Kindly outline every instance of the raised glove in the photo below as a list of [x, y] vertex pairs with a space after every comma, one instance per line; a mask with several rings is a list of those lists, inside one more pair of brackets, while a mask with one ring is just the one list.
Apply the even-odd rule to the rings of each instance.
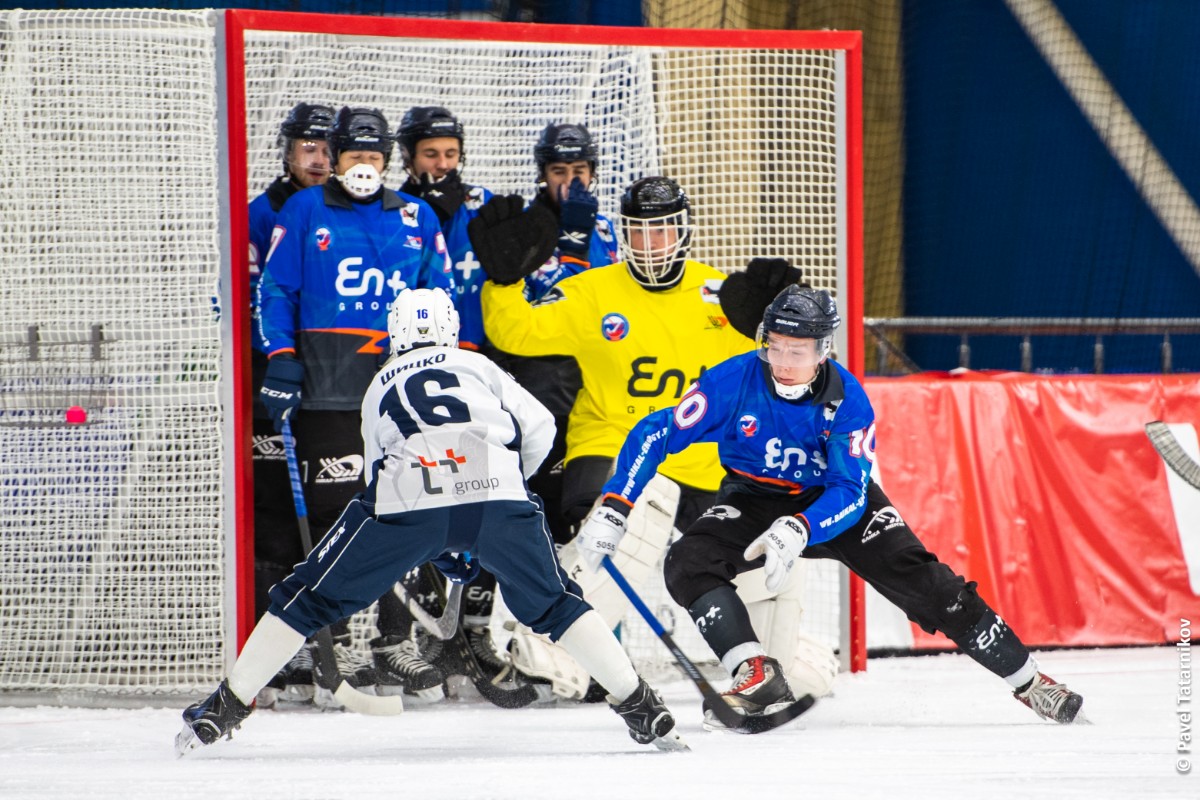
[[552, 212], [536, 203], [525, 212], [523, 198], [518, 195], [496, 195], [479, 209], [479, 214], [468, 223], [468, 235], [475, 254], [490, 279], [500, 285], [514, 284], [543, 265], [553, 254], [557, 243], [558, 223]]
[[455, 215], [465, 199], [466, 189], [457, 170], [450, 170], [442, 179], [435, 181], [429, 173], [424, 173], [416, 183], [411, 180], [406, 184], [406, 188], [410, 186], [415, 190], [413, 193], [429, 204], [434, 210], [443, 226]]
[[471, 558], [469, 553], [444, 553], [430, 562], [436, 567], [452, 582], [462, 584], [469, 584], [481, 573], [481, 566], [477, 560]]
[[580, 178], [574, 178], [570, 183], [566, 198], [560, 204], [558, 248], [561, 253], [586, 261], [588, 254], [591, 236], [594, 230], [599, 206], [598, 201], [588, 190]]
[[593, 573], [599, 569], [604, 556], [614, 557], [620, 541], [625, 534], [627, 525], [626, 517], [617, 510], [606, 505], [600, 505], [592, 511], [584, 522], [575, 540], [578, 553]]
[[299, 406], [301, 401], [301, 390], [305, 372], [303, 363], [290, 355], [280, 354], [269, 359], [259, 394], [277, 432], [282, 432], [283, 424]]
[[767, 530], [751, 542], [744, 552], [743, 557], [748, 561], [752, 562], [765, 555], [766, 588], [773, 593], [779, 591], [786, 581], [791, 569], [807, 545], [809, 534], [807, 526], [801, 518], [794, 516], [784, 516], [775, 520]]
[[799, 283], [802, 279], [802, 271], [781, 258], [753, 258], [745, 270], [733, 273], [722, 283], [719, 296], [722, 308], [731, 325], [738, 331], [749, 338], [754, 339], [767, 306], [788, 285]]

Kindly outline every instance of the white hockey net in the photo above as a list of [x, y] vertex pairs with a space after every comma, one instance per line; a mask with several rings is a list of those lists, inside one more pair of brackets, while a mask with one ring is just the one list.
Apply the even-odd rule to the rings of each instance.
[[[223, 340], [212, 307], [227, 222], [219, 218], [217, 13], [144, 11], [12, 12], [0, 15], [0, 146], [9, 173], [0, 190], [7, 245], [0, 252], [0, 449], [0, 702], [25, 692], [107, 696], [194, 693], [218, 680], [231, 658], [232, 532], [226, 529], [231, 445], [222, 439], [222, 350], [245, 344]], [[395, 126], [410, 105], [445, 105], [467, 127], [465, 180], [504, 193], [534, 194], [532, 148], [542, 127], [551, 122], [584, 122], [598, 139], [601, 212], [615, 218], [619, 193], [633, 179], [658, 172], [678, 179], [692, 199], [698, 225], [693, 257], [730, 271], [757, 255], [788, 256], [813, 283], [845, 298], [847, 168], [844, 52], [822, 48], [688, 48], [675, 33], [670, 47], [404, 38], [440, 32], [436, 22], [328, 17], [320, 28], [341, 33], [245, 31], [248, 202], [279, 171], [278, 124], [297, 101], [378, 106]], [[806, 624], [833, 644], [840, 628], [835, 580], [815, 582]], [[649, 662], [666, 651], [632, 618], [625, 639], [635, 656]], [[86, 408], [86, 424], [65, 425], [66, 407]], [[403, 181], [397, 155], [386, 181], [393, 187]], [[652, 608], [666, 609], [660, 589], [646, 591]], [[674, 627], [682, 641], [693, 635], [690, 623]], [[311, 17], [278, 16], [279, 26]]]

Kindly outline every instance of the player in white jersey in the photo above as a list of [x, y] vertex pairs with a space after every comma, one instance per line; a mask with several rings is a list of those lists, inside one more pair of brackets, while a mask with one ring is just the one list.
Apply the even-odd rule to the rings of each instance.
[[361, 406], [366, 459], [372, 476], [366, 493], [355, 498], [295, 572], [271, 589], [271, 608], [255, 628], [228, 677], [209, 698], [184, 710], [185, 727], [175, 741], [180, 754], [228, 735], [250, 714], [256, 693], [315, 631], [368, 606], [412, 568], [429, 561], [456, 560], [450, 571], [467, 576], [471, 561], [493, 572], [516, 618], [560, 644], [607, 689], [610, 706], [625, 720], [633, 740], [669, 751], [687, 748], [674, 730], [674, 719], [656, 693], [638, 675], [615, 637], [559, 565], [538, 499], [528, 491], [525, 480], [542, 462], [554, 437], [551, 414], [509, 376], [483, 356], [457, 348], [458, 320], [452, 303], [444, 291], [404, 290], [393, 303], [388, 322], [392, 356], [372, 381]]

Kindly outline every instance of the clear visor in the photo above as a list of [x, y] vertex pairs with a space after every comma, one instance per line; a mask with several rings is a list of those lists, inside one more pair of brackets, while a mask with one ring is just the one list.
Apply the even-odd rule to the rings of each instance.
[[795, 338], [772, 332], [764, 332], [760, 325], [756, 340], [758, 357], [772, 366], [793, 369], [805, 369], [818, 366], [829, 354], [832, 346], [832, 336], [817, 339], [807, 338]]
[[676, 260], [687, 243], [688, 215], [686, 209], [665, 216], [647, 219], [621, 216], [622, 247], [627, 263], [651, 286], [674, 278]]

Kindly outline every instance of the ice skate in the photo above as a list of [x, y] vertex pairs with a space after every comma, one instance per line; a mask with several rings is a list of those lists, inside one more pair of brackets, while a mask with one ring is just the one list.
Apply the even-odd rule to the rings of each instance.
[[371, 640], [371, 644], [375, 667], [377, 692], [382, 695], [410, 694], [425, 700], [434, 701], [443, 697], [442, 685], [446, 677], [441, 670], [431, 664], [422, 656], [413, 640], [399, 635], [388, 635]]
[[284, 681], [284, 687], [279, 699], [284, 702], [290, 702], [300, 704], [307, 704], [313, 701], [315, 688], [313, 649], [316, 643], [306, 642], [283, 668], [280, 673]]
[[[784, 708], [796, 701], [790, 689], [777, 660], [767, 656], [756, 656], [741, 662], [734, 677], [733, 686], [721, 695], [735, 711], [746, 716], [764, 716]], [[706, 701], [703, 705], [704, 717], [704, 727], [708, 730], [725, 729]]]
[[253, 712], [253, 706], [247, 706], [229, 689], [227, 681], [222, 681], [216, 691], [205, 700], [187, 707], [183, 712], [184, 728], [175, 738], [176, 755], [181, 756], [202, 746], [211, 745], [222, 737], [231, 738], [232, 731], [240, 727], [240, 723]]
[[1061, 724], [1081, 723], [1087, 721], [1080, 713], [1083, 702], [1083, 696], [1069, 690], [1065, 684], [1061, 684], [1038, 672], [1026, 688], [1014, 692], [1014, 697], [1031, 709], [1041, 718], [1055, 721]]
[[471, 648], [482, 671], [489, 680], [493, 680], [499, 675], [507, 672], [511, 665], [508, 655], [499, 653], [494, 646], [489, 630], [485, 627], [464, 627], [464, 631]]
[[691, 750], [675, 730], [675, 720], [660, 698], [643, 679], [639, 679], [638, 686], [631, 695], [621, 702], [610, 694], [607, 698], [611, 708], [625, 720], [631, 737], [640, 744], [652, 744], [662, 751], [680, 751]]
[[[373, 694], [377, 676], [373, 661], [338, 637], [335, 641], [333, 648], [338, 671], [349, 686], [368, 694]], [[313, 703], [323, 710], [341, 710], [343, 706], [330, 690], [324, 687], [321, 672], [319, 659], [314, 662], [314, 672], [316, 685]]]

